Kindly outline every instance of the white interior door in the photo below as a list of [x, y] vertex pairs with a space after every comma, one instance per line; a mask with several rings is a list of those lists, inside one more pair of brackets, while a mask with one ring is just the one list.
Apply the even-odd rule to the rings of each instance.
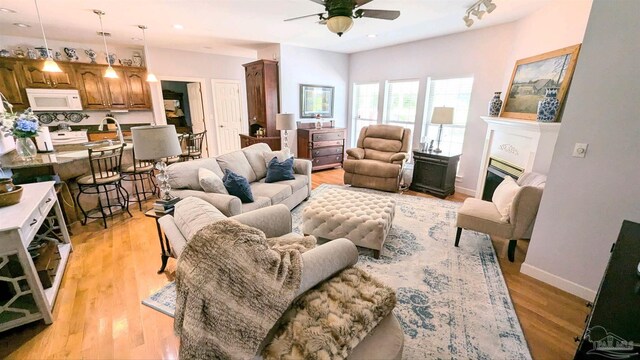
[[[196, 83], [188, 83], [187, 86], [188, 99], [192, 125], [192, 133], [200, 133], [207, 130], [204, 112], [203, 101], [200, 83], [194, 82]], [[209, 157], [207, 136], [205, 135], [203, 147], [203, 157]]]
[[240, 139], [239, 135], [242, 131], [243, 127], [242, 125], [240, 85], [239, 81], [229, 80], [213, 80], [214, 104], [214, 110], [217, 128], [216, 131], [219, 150], [219, 155], [240, 149]]

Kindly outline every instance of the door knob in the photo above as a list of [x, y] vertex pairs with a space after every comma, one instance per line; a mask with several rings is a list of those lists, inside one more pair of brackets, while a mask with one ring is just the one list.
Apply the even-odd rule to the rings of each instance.
[[220, 128], [224, 128], [224, 125], [219, 125]]

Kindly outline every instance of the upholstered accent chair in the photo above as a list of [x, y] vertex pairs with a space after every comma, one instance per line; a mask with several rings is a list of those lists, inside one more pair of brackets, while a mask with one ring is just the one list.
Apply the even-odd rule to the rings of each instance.
[[516, 182], [518, 187], [514, 192], [513, 200], [507, 210], [508, 217], [501, 213], [496, 203], [495, 193], [492, 202], [474, 198], [467, 198], [458, 211], [456, 224], [457, 228], [455, 246], [458, 247], [461, 235], [463, 229], [477, 231], [509, 240], [508, 249], [508, 258], [513, 263], [518, 239], [530, 239], [546, 180], [546, 176], [535, 173], [524, 173]]
[[401, 171], [404, 163], [408, 157], [408, 153], [411, 141], [411, 130], [399, 126], [387, 125], [372, 125], [361, 129], [357, 143], [357, 147], [347, 150], [348, 156], [343, 165], [344, 171], [344, 182], [353, 186], [369, 188], [386, 191], [395, 192], [399, 189]]

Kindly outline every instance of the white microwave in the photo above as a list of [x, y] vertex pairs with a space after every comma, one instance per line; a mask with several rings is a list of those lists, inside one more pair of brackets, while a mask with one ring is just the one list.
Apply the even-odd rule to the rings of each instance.
[[65, 111], [82, 110], [82, 104], [78, 90], [70, 89], [40, 89], [30, 88], [26, 89], [29, 104], [33, 112], [34, 111]]

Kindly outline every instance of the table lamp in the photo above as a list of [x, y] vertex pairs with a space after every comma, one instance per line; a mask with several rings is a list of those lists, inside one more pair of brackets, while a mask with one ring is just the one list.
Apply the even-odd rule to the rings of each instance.
[[437, 146], [435, 150], [432, 151], [435, 153], [441, 153], [440, 145], [443, 125], [453, 124], [453, 120], [454, 108], [452, 107], [434, 107], [431, 119], [431, 124], [440, 124], [437, 139]]
[[295, 119], [294, 114], [288, 113], [276, 114], [276, 130], [285, 130], [284, 144], [284, 148], [288, 148], [288, 130], [296, 130], [296, 123]]
[[159, 126], [137, 126], [131, 128], [134, 148], [135, 158], [139, 160], [154, 161], [156, 162], [155, 168], [160, 171], [157, 177], [162, 196], [161, 199], [167, 201], [173, 199], [169, 193], [171, 187], [168, 183], [169, 176], [166, 173], [166, 164], [163, 160], [164, 158], [177, 156], [183, 153], [178, 139], [176, 130], [174, 125], [161, 125]]

